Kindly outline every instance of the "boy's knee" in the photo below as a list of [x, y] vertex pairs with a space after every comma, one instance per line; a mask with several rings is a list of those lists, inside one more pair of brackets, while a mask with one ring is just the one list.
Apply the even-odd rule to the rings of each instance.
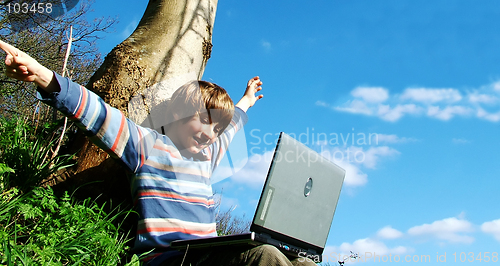
[[259, 264], [260, 265], [273, 265], [290, 265], [290, 263], [287, 257], [277, 248], [274, 246], [265, 244], [259, 246], [255, 248], [254, 249], [255, 254], [257, 255], [259, 259], [258, 260], [262, 263], [264, 262], [264, 264]]
[[264, 244], [256, 247], [261, 255], [261, 259], [272, 264], [268, 264], [270, 265], [317, 265], [312, 260], [304, 258], [297, 258], [292, 260], [282, 253], [279, 249], [272, 245]]
[[259, 252], [263, 254], [267, 254], [277, 256], [283, 255], [281, 251], [279, 249], [272, 245], [267, 244], [263, 244], [256, 247], [256, 248]]

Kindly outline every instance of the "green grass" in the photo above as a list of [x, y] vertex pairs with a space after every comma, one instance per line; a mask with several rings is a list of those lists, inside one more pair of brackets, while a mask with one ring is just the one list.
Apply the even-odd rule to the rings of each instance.
[[128, 233], [120, 229], [121, 223], [130, 212], [118, 207], [100, 205], [90, 198], [83, 201], [76, 201], [66, 192], [61, 196], [57, 196], [50, 187], [40, 187], [41, 182], [61, 169], [71, 165], [71, 155], [59, 155], [51, 159], [55, 133], [46, 125], [36, 132], [27, 120], [0, 118], [0, 265], [139, 265], [137, 256], [129, 258], [127, 250]]
[[36, 188], [29, 192], [21, 195], [19, 191], [15, 189], [2, 193], [2, 201], [0, 205], [0, 240], [3, 246], [0, 252], [2, 264], [9, 265], [115, 265], [119, 264], [126, 253], [127, 234], [120, 231], [118, 219], [123, 219], [126, 213], [116, 208], [110, 214], [104, 211], [104, 206], [99, 206], [89, 199], [82, 202], [75, 202], [66, 194], [60, 198], [56, 197], [51, 188]]

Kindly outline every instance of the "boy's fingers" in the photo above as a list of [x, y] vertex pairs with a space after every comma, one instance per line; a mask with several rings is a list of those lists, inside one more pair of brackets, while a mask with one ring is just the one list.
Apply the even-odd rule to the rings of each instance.
[[11, 55], [14, 56], [14, 55], [18, 56], [19, 54], [18, 49], [11, 45], [7, 43], [0, 40], [0, 48], [6, 52], [6, 53]]
[[255, 88], [261, 86], [263, 83], [259, 80], [252, 80], [248, 83], [247, 87], [250, 87], [254, 86]]
[[20, 66], [19, 68], [23, 74], [28, 74], [29, 72], [28, 73], [28, 68], [25, 66]]
[[26, 69], [28, 65], [30, 65], [32, 62], [30, 57], [26, 56], [16, 56], [8, 55], [6, 58], [6, 64], [11, 67], [16, 68], [22, 67]]
[[248, 81], [247, 86], [251, 86], [249, 85], [255, 82], [255, 81], [260, 80], [259, 76], [256, 76], [252, 78]]

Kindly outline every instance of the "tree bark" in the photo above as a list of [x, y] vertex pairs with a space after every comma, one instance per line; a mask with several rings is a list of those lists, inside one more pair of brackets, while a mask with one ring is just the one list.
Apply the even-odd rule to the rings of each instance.
[[[201, 78], [208, 59], [210, 58], [212, 33], [216, 10], [217, 0], [150, 0], [143, 16], [136, 30], [124, 41], [113, 49], [106, 57], [103, 63], [90, 80], [87, 87], [96, 93], [112, 106], [119, 109], [135, 122], [142, 125], [145, 120], [148, 111], [168, 99], [175, 89], [190, 80]], [[118, 164], [107, 162], [103, 163], [109, 156], [81, 135], [76, 140], [72, 146], [79, 151], [75, 178], [81, 181], [80, 183], [104, 178], [124, 181], [124, 172], [119, 170]], [[135, 98], [140, 100], [131, 101]]]

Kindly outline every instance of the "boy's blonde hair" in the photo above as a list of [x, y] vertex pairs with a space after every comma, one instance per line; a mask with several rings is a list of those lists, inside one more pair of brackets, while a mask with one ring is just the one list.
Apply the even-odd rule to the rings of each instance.
[[[213, 83], [205, 81], [192, 81], [183, 85], [174, 92], [166, 107], [167, 123], [166, 127], [168, 128], [171, 124], [177, 120], [182, 121], [184, 123], [190, 120], [194, 115], [198, 115], [201, 113], [207, 112], [211, 123], [217, 122], [222, 129], [219, 134], [228, 126], [232, 119], [234, 112], [234, 103], [228, 94], [225, 89]], [[178, 119], [174, 119], [174, 114], [178, 115]]]

